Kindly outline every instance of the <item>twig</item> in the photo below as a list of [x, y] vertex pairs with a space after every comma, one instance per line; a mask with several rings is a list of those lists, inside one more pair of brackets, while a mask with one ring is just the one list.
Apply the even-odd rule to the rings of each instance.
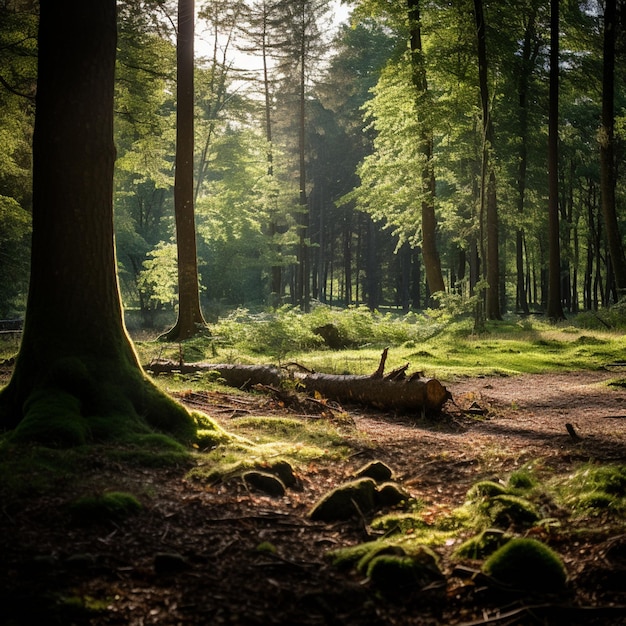
[[576, 432], [573, 425], [570, 423], [566, 423], [565, 426], [566, 429], [571, 438], [576, 442], [580, 442], [581, 438]]

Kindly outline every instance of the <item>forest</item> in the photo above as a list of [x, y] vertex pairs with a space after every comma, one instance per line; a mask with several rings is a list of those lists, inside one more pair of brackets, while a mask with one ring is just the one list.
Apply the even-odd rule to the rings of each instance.
[[4, 0], [0, 13], [0, 625], [72, 624], [448, 626], [563, 624], [584, 626], [626, 624], [626, 392], [622, 143], [626, 7], [622, 1], [360, 0], [247, 0], [240, 2], [177, 0]]
[[[608, 26], [602, 2], [561, 2], [557, 26], [551, 25], [549, 3], [532, 0], [501, 2], [357, 2], [342, 8], [325, 1], [224, 3], [217, 0], [197, 5], [193, 118], [193, 198], [197, 234], [198, 281], [204, 313], [212, 322], [227, 308], [290, 305], [306, 310], [316, 302], [345, 307], [363, 304], [373, 310], [388, 307], [404, 312], [434, 307], [451, 298], [484, 300], [485, 316], [496, 319], [507, 312], [548, 312], [553, 317], [605, 307], [617, 301], [624, 286], [623, 220], [624, 174], [621, 168], [624, 96], [622, 11], [612, 14]], [[178, 301], [174, 181], [176, 145], [176, 7], [174, 2], [119, 2], [115, 96], [115, 229], [119, 275], [125, 311], [139, 325], [166, 325]], [[31, 143], [36, 72], [36, 2], [13, 2], [3, 7], [1, 88], [2, 272], [0, 279], [0, 318], [22, 317], [28, 285], [31, 195]], [[550, 79], [551, 28], [558, 30], [557, 77]], [[550, 262], [554, 263], [553, 305], [548, 311]], [[555, 153], [550, 157], [548, 137], [556, 132]]]

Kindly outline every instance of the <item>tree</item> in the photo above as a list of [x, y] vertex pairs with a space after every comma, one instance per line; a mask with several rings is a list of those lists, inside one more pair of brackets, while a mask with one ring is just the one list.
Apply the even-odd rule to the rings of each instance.
[[307, 192], [307, 148], [306, 144], [307, 104], [308, 91], [314, 67], [318, 60], [322, 37], [318, 22], [328, 11], [329, 0], [281, 0], [277, 5], [276, 19], [283, 23], [283, 37], [277, 45], [280, 49], [278, 70], [285, 78], [285, 86], [292, 90], [295, 97], [297, 114], [298, 194], [298, 216], [299, 240], [297, 248], [298, 264], [295, 286], [295, 302], [305, 311], [309, 310], [311, 293], [310, 274], [309, 210]]
[[194, 0], [178, 0], [177, 69], [177, 112], [176, 153], [174, 194], [177, 246], [178, 254], [178, 318], [175, 326], [164, 335], [167, 340], [186, 339], [193, 336], [202, 330], [206, 331], [206, 324], [200, 306], [194, 203], [194, 33], [195, 5]]
[[604, 15], [604, 30], [601, 127], [599, 133], [600, 155], [600, 175], [602, 211], [606, 229], [609, 253], [617, 290], [618, 297], [626, 296], [626, 259], [617, 217], [615, 191], [616, 177], [614, 125], [615, 67], [615, 51], [616, 31], [618, 27], [617, 12], [617, 0], [606, 0]]
[[551, 320], [556, 321], [564, 319], [561, 297], [560, 264], [559, 201], [558, 154], [559, 96], [559, 0], [551, 0], [550, 33], [550, 86], [549, 109], [548, 166], [549, 193], [548, 204], [549, 279], [547, 314]]
[[483, 128], [480, 197], [480, 209], [481, 231], [484, 218], [486, 224], [487, 232], [486, 241], [487, 245], [485, 265], [487, 285], [486, 302], [486, 316], [490, 319], [501, 319], [499, 291], [499, 241], [498, 232], [499, 228], [497, 207], [495, 171], [491, 162], [490, 155], [494, 148], [494, 132], [489, 101], [488, 76], [486, 44], [486, 28], [482, 0], [474, 0], [474, 14], [476, 23], [480, 96]]
[[113, 140], [113, 101], [116, 46], [116, 0], [60, 0], [41, 3], [35, 127], [33, 143], [33, 232], [31, 277], [22, 342], [10, 384], [0, 394], [0, 429], [15, 429], [14, 437], [70, 445], [91, 440], [126, 436], [129, 432], [150, 434], [155, 428], [189, 441], [194, 435], [195, 427], [187, 410], [157, 389], [143, 373], [123, 322], [115, 262], [112, 201], [115, 152]]
[[[422, 252], [427, 282], [431, 295], [445, 290], [439, 255], [436, 242], [437, 223], [435, 213], [434, 201], [435, 191], [435, 178], [433, 160], [433, 129], [422, 121], [419, 140], [421, 153], [423, 157], [421, 177], [423, 188], [421, 205], [422, 243]], [[412, 76], [418, 107], [429, 108], [428, 84], [423, 56], [421, 36], [419, 0], [408, 0], [408, 13]], [[423, 117], [427, 117], [424, 111], [420, 111]]]

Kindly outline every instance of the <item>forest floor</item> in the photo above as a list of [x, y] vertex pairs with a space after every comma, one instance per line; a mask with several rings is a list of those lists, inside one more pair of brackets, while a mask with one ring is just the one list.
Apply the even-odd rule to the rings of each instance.
[[[336, 570], [325, 556], [327, 550], [364, 541], [371, 537], [363, 520], [330, 524], [310, 521], [305, 514], [322, 494], [348, 478], [356, 468], [375, 458], [391, 466], [398, 482], [425, 504], [425, 520], [461, 505], [470, 486], [478, 480], [500, 478], [530, 462], [539, 465], [544, 476], [566, 474], [586, 463], [626, 463], [626, 388], [606, 386], [614, 371], [458, 379], [445, 384], [454, 396], [437, 418], [421, 419], [347, 407], [351, 421], [342, 427], [354, 450], [345, 462], [316, 462], [298, 471], [302, 488], [277, 499], [247, 490], [240, 481], [209, 487], [186, 478], [189, 467], [161, 469], [122, 466], [96, 454], [80, 471], [100, 486], [109, 484], [132, 491], [139, 486], [150, 496], [140, 514], [115, 525], [77, 526], [71, 523], [63, 506], [75, 488], [60, 482], [56, 491], [21, 502], [19, 506], [0, 505], [0, 624], [114, 624], [345, 625], [612, 624], [626, 624], [626, 528], [600, 515], [593, 523], [598, 533], [583, 533], [579, 541], [552, 535], [550, 543], [563, 558], [569, 576], [567, 593], [557, 598], [537, 598], [499, 593], [453, 575], [452, 545], [438, 548], [447, 582], [423, 592], [403, 591], [388, 597], [375, 593], [361, 575]], [[241, 407], [226, 394], [206, 394], [202, 409], [228, 427]], [[289, 416], [288, 409], [261, 401], [253, 414]], [[486, 414], [476, 417], [464, 411], [471, 406], [482, 408]], [[566, 422], [574, 426], [578, 440], [566, 432]], [[58, 611], [59, 597], [65, 599], [64, 611]], [[270, 544], [276, 551], [259, 549]]]

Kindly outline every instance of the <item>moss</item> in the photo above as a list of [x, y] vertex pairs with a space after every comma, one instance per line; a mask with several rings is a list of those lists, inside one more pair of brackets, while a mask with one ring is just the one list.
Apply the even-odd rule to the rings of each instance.
[[373, 520], [371, 525], [373, 530], [384, 531], [387, 535], [396, 532], [406, 534], [431, 528], [417, 513], [392, 513], [377, 518]]
[[329, 522], [348, 519], [373, 510], [375, 505], [376, 483], [370, 478], [362, 478], [338, 486], [320, 499], [309, 512], [309, 517], [314, 520]]
[[98, 496], [87, 496], [77, 499], [69, 505], [69, 510], [72, 517], [75, 522], [82, 524], [102, 523], [108, 521], [120, 521], [129, 516], [138, 513], [142, 508], [141, 504], [136, 497], [131, 494], [124, 492], [108, 492]]
[[267, 494], [274, 497], [281, 497], [285, 495], [285, 486], [281, 480], [273, 474], [253, 470], [244, 473], [242, 477], [245, 484], [250, 488]]
[[512, 537], [499, 529], [486, 529], [476, 536], [469, 539], [459, 546], [455, 552], [455, 555], [462, 558], [475, 559], [483, 559], [505, 544]]
[[483, 565], [482, 571], [500, 583], [516, 589], [539, 593], [550, 593], [562, 591], [565, 587], [567, 576], [565, 568], [559, 556], [546, 545], [536, 539], [518, 538], [509, 541], [490, 556]]
[[376, 504], [383, 507], [389, 507], [398, 505], [404, 502], [405, 504], [410, 498], [410, 494], [399, 485], [391, 482], [387, 482], [378, 486], [375, 496]]
[[622, 497], [626, 497], [626, 466], [618, 466], [606, 465], [599, 467], [591, 467], [583, 469], [576, 473], [571, 482], [572, 487], [584, 492], [601, 492], [612, 495]]
[[377, 482], [380, 483], [391, 480], [393, 473], [391, 469], [384, 463], [378, 460], [374, 460], [366, 464], [355, 471], [353, 475], [356, 478], [362, 478], [367, 477], [371, 478]]
[[360, 558], [356, 565], [356, 570], [362, 573], [367, 573], [370, 562], [377, 557], [385, 555], [402, 556], [407, 556], [406, 552], [403, 547], [391, 543], [381, 542], [374, 542], [370, 550]]
[[340, 548], [335, 550], [329, 551], [327, 555], [331, 560], [333, 566], [343, 570], [349, 569], [355, 566], [365, 557], [369, 554], [375, 551], [380, 547], [387, 547], [388, 543], [378, 542], [367, 542], [344, 548]]
[[585, 511], [591, 514], [597, 514], [602, 511], [620, 509], [620, 500], [614, 496], [600, 491], [595, 491], [588, 493], [584, 493], [574, 499], [573, 504], [576, 509]]
[[422, 549], [411, 555], [404, 556], [389, 554], [378, 555], [369, 562], [367, 569], [367, 575], [373, 585], [384, 592], [400, 592], [413, 588], [422, 588], [429, 584], [443, 579], [443, 575], [439, 567], [437, 555], [428, 548], [422, 546]]
[[540, 519], [540, 515], [532, 503], [525, 499], [510, 495], [504, 494], [490, 498], [486, 505], [488, 515], [494, 525], [500, 528], [507, 528], [510, 526], [521, 527], [525, 527], [533, 525]]
[[255, 468], [262, 472], [266, 472], [275, 476], [287, 487], [295, 487], [297, 484], [297, 480], [292, 465], [285, 460], [277, 460], [269, 462], [267, 461], [255, 464]]
[[508, 479], [507, 484], [508, 488], [513, 490], [524, 491], [532, 489], [536, 486], [537, 482], [531, 474], [526, 470], [522, 469], [511, 473]]
[[481, 481], [474, 484], [467, 494], [467, 500], [474, 501], [483, 498], [488, 498], [508, 493], [507, 492], [506, 488], [500, 483], [493, 481]]
[[24, 405], [24, 417], [12, 433], [11, 440], [16, 443], [40, 443], [53, 447], [72, 447], [85, 444], [89, 437], [89, 427], [87, 421], [82, 417], [80, 402], [76, 397], [69, 393], [57, 389], [39, 388], [30, 395]]

